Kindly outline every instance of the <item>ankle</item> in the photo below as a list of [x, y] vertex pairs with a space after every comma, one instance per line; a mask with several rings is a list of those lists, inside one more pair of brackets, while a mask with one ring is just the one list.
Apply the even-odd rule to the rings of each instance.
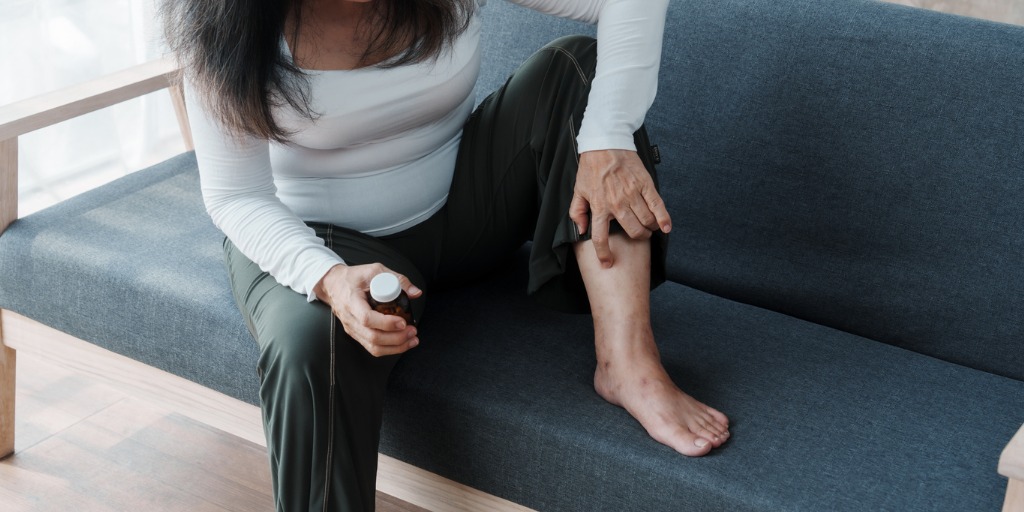
[[609, 369], [614, 366], [616, 370], [627, 370], [632, 367], [654, 364], [660, 367], [660, 353], [649, 328], [640, 331], [622, 332], [615, 334], [602, 333], [595, 338], [595, 351], [599, 367]]

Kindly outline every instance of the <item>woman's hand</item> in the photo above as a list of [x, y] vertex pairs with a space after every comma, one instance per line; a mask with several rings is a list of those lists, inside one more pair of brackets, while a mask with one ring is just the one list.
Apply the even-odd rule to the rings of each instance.
[[341, 322], [346, 332], [371, 354], [377, 357], [402, 353], [418, 345], [417, 329], [407, 324], [401, 317], [379, 313], [370, 307], [367, 297], [371, 279], [379, 273], [390, 272], [398, 277], [402, 288], [410, 298], [418, 298], [423, 292], [413, 285], [408, 278], [379, 264], [350, 266], [340, 264], [331, 268], [315, 287], [315, 292], [320, 299], [331, 307], [334, 314]]
[[591, 230], [591, 237], [598, 259], [605, 268], [610, 268], [614, 261], [608, 244], [609, 224], [612, 219], [617, 220], [628, 236], [634, 239], [648, 239], [656, 229], [668, 233], [671, 229], [671, 219], [662, 199], [655, 188], [653, 180], [635, 151], [623, 150], [584, 151], [580, 156], [573, 199], [569, 209], [570, 217], [577, 225], [581, 234]]

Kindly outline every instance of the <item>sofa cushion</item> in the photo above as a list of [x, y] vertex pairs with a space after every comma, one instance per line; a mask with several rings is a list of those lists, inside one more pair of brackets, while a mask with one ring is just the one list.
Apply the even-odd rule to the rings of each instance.
[[650, 132], [664, 159], [659, 173], [674, 222], [669, 265], [670, 278], [719, 295], [780, 311], [926, 354], [1024, 380], [1024, 252], [1024, 150], [1024, 27], [998, 24], [870, 1], [768, 0], [680, 0], [671, 3], [658, 97], [647, 119]]
[[231, 295], [221, 249], [222, 234], [214, 227], [201, 202], [195, 156], [190, 152], [146, 170], [140, 171], [14, 222], [0, 238], [0, 308], [12, 310], [107, 349], [186, 378], [251, 403], [257, 402], [256, 349]]
[[562, 36], [573, 34], [582, 34], [594, 36], [596, 32], [593, 26], [571, 20], [556, 18], [504, 1], [492, 0], [480, 11], [484, 26], [481, 41], [482, 48], [481, 71], [475, 90], [478, 101], [502, 85], [513, 71], [533, 53], [548, 43]]
[[724, 299], [669, 282], [653, 292], [653, 323], [667, 369], [683, 388], [730, 415], [732, 437], [724, 447], [701, 459], [689, 459], [652, 440], [626, 412], [603, 401], [592, 389], [594, 362], [590, 317], [549, 312], [524, 297], [525, 273], [516, 269], [476, 286], [429, 299], [421, 331], [421, 345], [400, 360], [392, 378], [381, 452], [541, 511], [818, 510], [999, 510], [1007, 482], [994, 471], [1002, 448], [1024, 420], [1024, 383], [963, 367], [774, 312]]

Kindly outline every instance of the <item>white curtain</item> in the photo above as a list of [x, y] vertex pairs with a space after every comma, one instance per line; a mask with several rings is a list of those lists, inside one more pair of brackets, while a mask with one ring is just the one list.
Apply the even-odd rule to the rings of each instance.
[[[0, 106], [92, 79], [158, 58], [164, 53], [154, 0], [0, 0]], [[24, 215], [81, 192], [184, 151], [168, 93], [162, 90], [139, 99], [20, 137], [19, 211]]]

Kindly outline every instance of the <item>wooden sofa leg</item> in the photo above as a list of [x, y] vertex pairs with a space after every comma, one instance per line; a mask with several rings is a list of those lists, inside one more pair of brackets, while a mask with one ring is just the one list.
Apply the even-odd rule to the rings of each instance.
[[[15, 422], [15, 412], [16, 360], [15, 351], [5, 345], [4, 338], [2, 315], [0, 315], [0, 460], [14, 452]], [[0, 140], [0, 233], [1, 235], [18, 216], [18, 137]]]
[[14, 452], [15, 428], [15, 403], [16, 381], [16, 351], [3, 344], [2, 324], [0, 327], [0, 460]]

